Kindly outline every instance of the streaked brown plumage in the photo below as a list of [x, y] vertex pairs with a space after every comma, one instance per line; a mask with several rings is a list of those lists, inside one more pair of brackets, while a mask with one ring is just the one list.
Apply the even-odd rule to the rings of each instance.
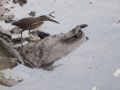
[[21, 40], [22, 38], [22, 32], [26, 30], [29, 30], [29, 36], [30, 34], [30, 30], [32, 30], [41, 26], [44, 24], [44, 21], [49, 21], [54, 22], [59, 24], [60, 23], [52, 19], [48, 16], [44, 15], [41, 16], [35, 17], [30, 17], [21, 19], [12, 23], [12, 25], [14, 25], [22, 29], [21, 34]]

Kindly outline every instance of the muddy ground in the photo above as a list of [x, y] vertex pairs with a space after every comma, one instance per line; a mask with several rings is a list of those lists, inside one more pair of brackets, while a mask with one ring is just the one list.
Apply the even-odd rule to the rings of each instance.
[[[54, 69], [52, 66], [55, 62], [56, 61], [72, 52], [73, 50], [77, 48], [88, 39], [83, 32], [82, 29], [88, 26], [87, 24], [80, 24], [82, 25], [77, 25], [77, 26], [66, 33], [62, 33], [54, 35], [52, 35], [48, 33], [46, 33], [38, 29], [36, 32], [35, 30], [29, 33], [33, 35], [28, 37], [22, 38], [24, 37], [19, 37], [14, 39], [13, 36], [15, 34], [19, 34], [19, 32], [22, 36], [21, 30], [24, 30], [21, 28], [16, 28], [16, 27], [10, 30], [5, 30], [3, 26], [1, 26], [0, 31], [0, 45], [1, 43], [0, 52], [0, 58], [1, 56], [0, 62], [1, 66], [0, 67], [2, 69], [13, 68], [19, 64], [22, 64], [30, 68], [43, 68], [44, 70], [48, 70], [50, 71]], [[7, 1], [1, 6], [1, 10], [2, 8], [3, 12], [1, 12], [1, 21], [2, 21], [6, 24], [8, 23], [12, 25], [15, 21], [15, 16], [10, 14], [6, 15], [6, 13], [9, 13], [11, 9], [3, 7], [5, 6], [5, 5], [10, 3], [10, 1]], [[3, 85], [11, 87], [22, 81], [20, 80], [15, 80], [10, 78], [6, 78], [2, 72], [1, 74], [0, 83]], [[52, 19], [50, 19], [50, 17], [55, 18], [52, 14], [55, 12], [52, 12], [48, 15], [44, 15], [44, 18], [48, 18], [48, 19], [60, 24], [59, 22]], [[31, 18], [36, 20], [37, 17], [34, 18], [35, 14], [35, 12], [31, 11], [31, 12], [27, 14], [33, 17], [29, 18], [31, 21]], [[25, 23], [21, 25], [27, 26], [31, 26], [26, 24], [30, 24], [28, 23], [25, 24]], [[20, 0], [19, 4], [23, 6], [22, 2]], [[23, 19], [27, 22], [30, 20]], [[34, 37], [37, 37], [36, 40]], [[14, 1], [15, 5], [17, 2], [15, 3]], [[44, 20], [42, 19], [41, 19], [39, 20]], [[15, 32], [18, 31], [18, 33]], [[26, 44], [23, 43], [27, 42], [26, 43]], [[34, 38], [34, 40], [32, 39]]]

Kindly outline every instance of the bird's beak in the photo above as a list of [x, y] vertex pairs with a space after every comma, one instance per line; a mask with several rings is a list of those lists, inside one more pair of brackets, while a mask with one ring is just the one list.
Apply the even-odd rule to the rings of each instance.
[[48, 18], [48, 21], [50, 21], [54, 22], [58, 24], [61, 24], [59, 22], [54, 20], [50, 18]]

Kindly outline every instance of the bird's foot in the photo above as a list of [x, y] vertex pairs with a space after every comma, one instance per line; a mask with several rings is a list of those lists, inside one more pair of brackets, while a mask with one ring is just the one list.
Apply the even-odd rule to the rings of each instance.
[[38, 36], [31, 35], [30, 39], [31, 37], [31, 42], [35, 42], [34, 43], [41, 40], [40, 39]]

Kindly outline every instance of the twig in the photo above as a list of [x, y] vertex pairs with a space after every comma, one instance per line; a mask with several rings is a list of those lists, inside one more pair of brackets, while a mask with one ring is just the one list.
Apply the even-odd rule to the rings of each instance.
[[51, 14], [55, 13], [55, 11], [53, 11], [48, 15], [50, 16], [54, 18], [56, 17]]

